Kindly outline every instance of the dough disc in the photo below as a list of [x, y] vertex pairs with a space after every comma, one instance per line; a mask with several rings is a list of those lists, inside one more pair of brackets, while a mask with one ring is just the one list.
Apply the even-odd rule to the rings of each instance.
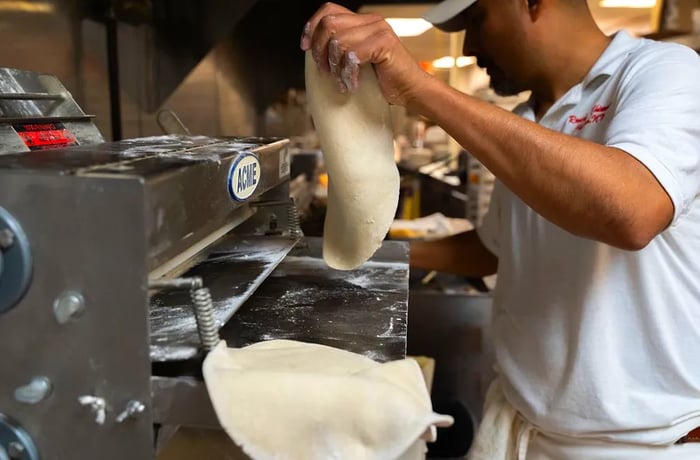
[[400, 180], [394, 158], [393, 137], [389, 105], [384, 98], [372, 65], [361, 65], [359, 80], [359, 90], [354, 93], [340, 93], [331, 75], [319, 71], [309, 51], [306, 55], [306, 87], [310, 110], [323, 152], [329, 178], [327, 212], [324, 224], [323, 258], [330, 267], [342, 270], [354, 269], [368, 260], [381, 245], [393, 221], [398, 203]]
[[410, 359], [381, 364], [359, 355], [330, 347], [287, 340], [273, 340], [238, 349], [228, 348], [223, 340], [206, 358], [203, 365], [204, 379], [216, 414], [225, 431], [253, 460], [370, 460], [419, 459], [424, 457], [425, 441], [435, 440], [435, 427], [452, 425], [452, 417], [436, 414], [432, 411], [430, 398], [418, 364]]

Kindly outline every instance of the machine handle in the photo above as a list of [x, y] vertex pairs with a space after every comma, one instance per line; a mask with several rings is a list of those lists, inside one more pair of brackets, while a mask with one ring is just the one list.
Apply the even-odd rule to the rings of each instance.
[[45, 100], [62, 101], [66, 98], [59, 94], [37, 93], [4, 93], [0, 95], [0, 99], [5, 100]]
[[165, 134], [172, 135], [185, 135], [190, 136], [191, 134], [189, 130], [175, 113], [175, 112], [169, 109], [162, 109], [157, 114], [157, 121], [161, 129]]

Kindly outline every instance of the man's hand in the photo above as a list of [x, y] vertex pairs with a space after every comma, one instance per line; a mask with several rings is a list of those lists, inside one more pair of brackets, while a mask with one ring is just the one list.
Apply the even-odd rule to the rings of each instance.
[[349, 10], [333, 3], [326, 3], [313, 16], [305, 26], [301, 40], [301, 47], [304, 51], [311, 50], [314, 59], [321, 70], [331, 73], [335, 77], [340, 92], [357, 90], [360, 64], [369, 63], [373, 64], [384, 95], [388, 102], [395, 105], [409, 105], [413, 96], [431, 77], [421, 69], [382, 16], [370, 14], [356, 14]]

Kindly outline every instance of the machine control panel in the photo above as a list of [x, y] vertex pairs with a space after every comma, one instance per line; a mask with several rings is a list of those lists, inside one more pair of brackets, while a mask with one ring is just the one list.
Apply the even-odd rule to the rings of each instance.
[[74, 135], [61, 122], [53, 122], [51, 123], [25, 123], [13, 124], [13, 128], [28, 148], [33, 151], [40, 150], [77, 145], [77, 141]]

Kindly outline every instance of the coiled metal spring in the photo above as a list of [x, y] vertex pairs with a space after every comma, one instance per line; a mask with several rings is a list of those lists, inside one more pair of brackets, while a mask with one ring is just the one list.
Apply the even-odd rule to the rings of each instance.
[[214, 315], [213, 305], [210, 290], [204, 286], [199, 288], [193, 288], [190, 293], [195, 315], [200, 341], [205, 351], [210, 351], [218, 344], [219, 340], [218, 329]]
[[303, 233], [301, 229], [301, 223], [299, 214], [293, 199], [290, 199], [288, 207], [288, 219], [289, 233], [291, 237], [298, 238], [303, 237]]

